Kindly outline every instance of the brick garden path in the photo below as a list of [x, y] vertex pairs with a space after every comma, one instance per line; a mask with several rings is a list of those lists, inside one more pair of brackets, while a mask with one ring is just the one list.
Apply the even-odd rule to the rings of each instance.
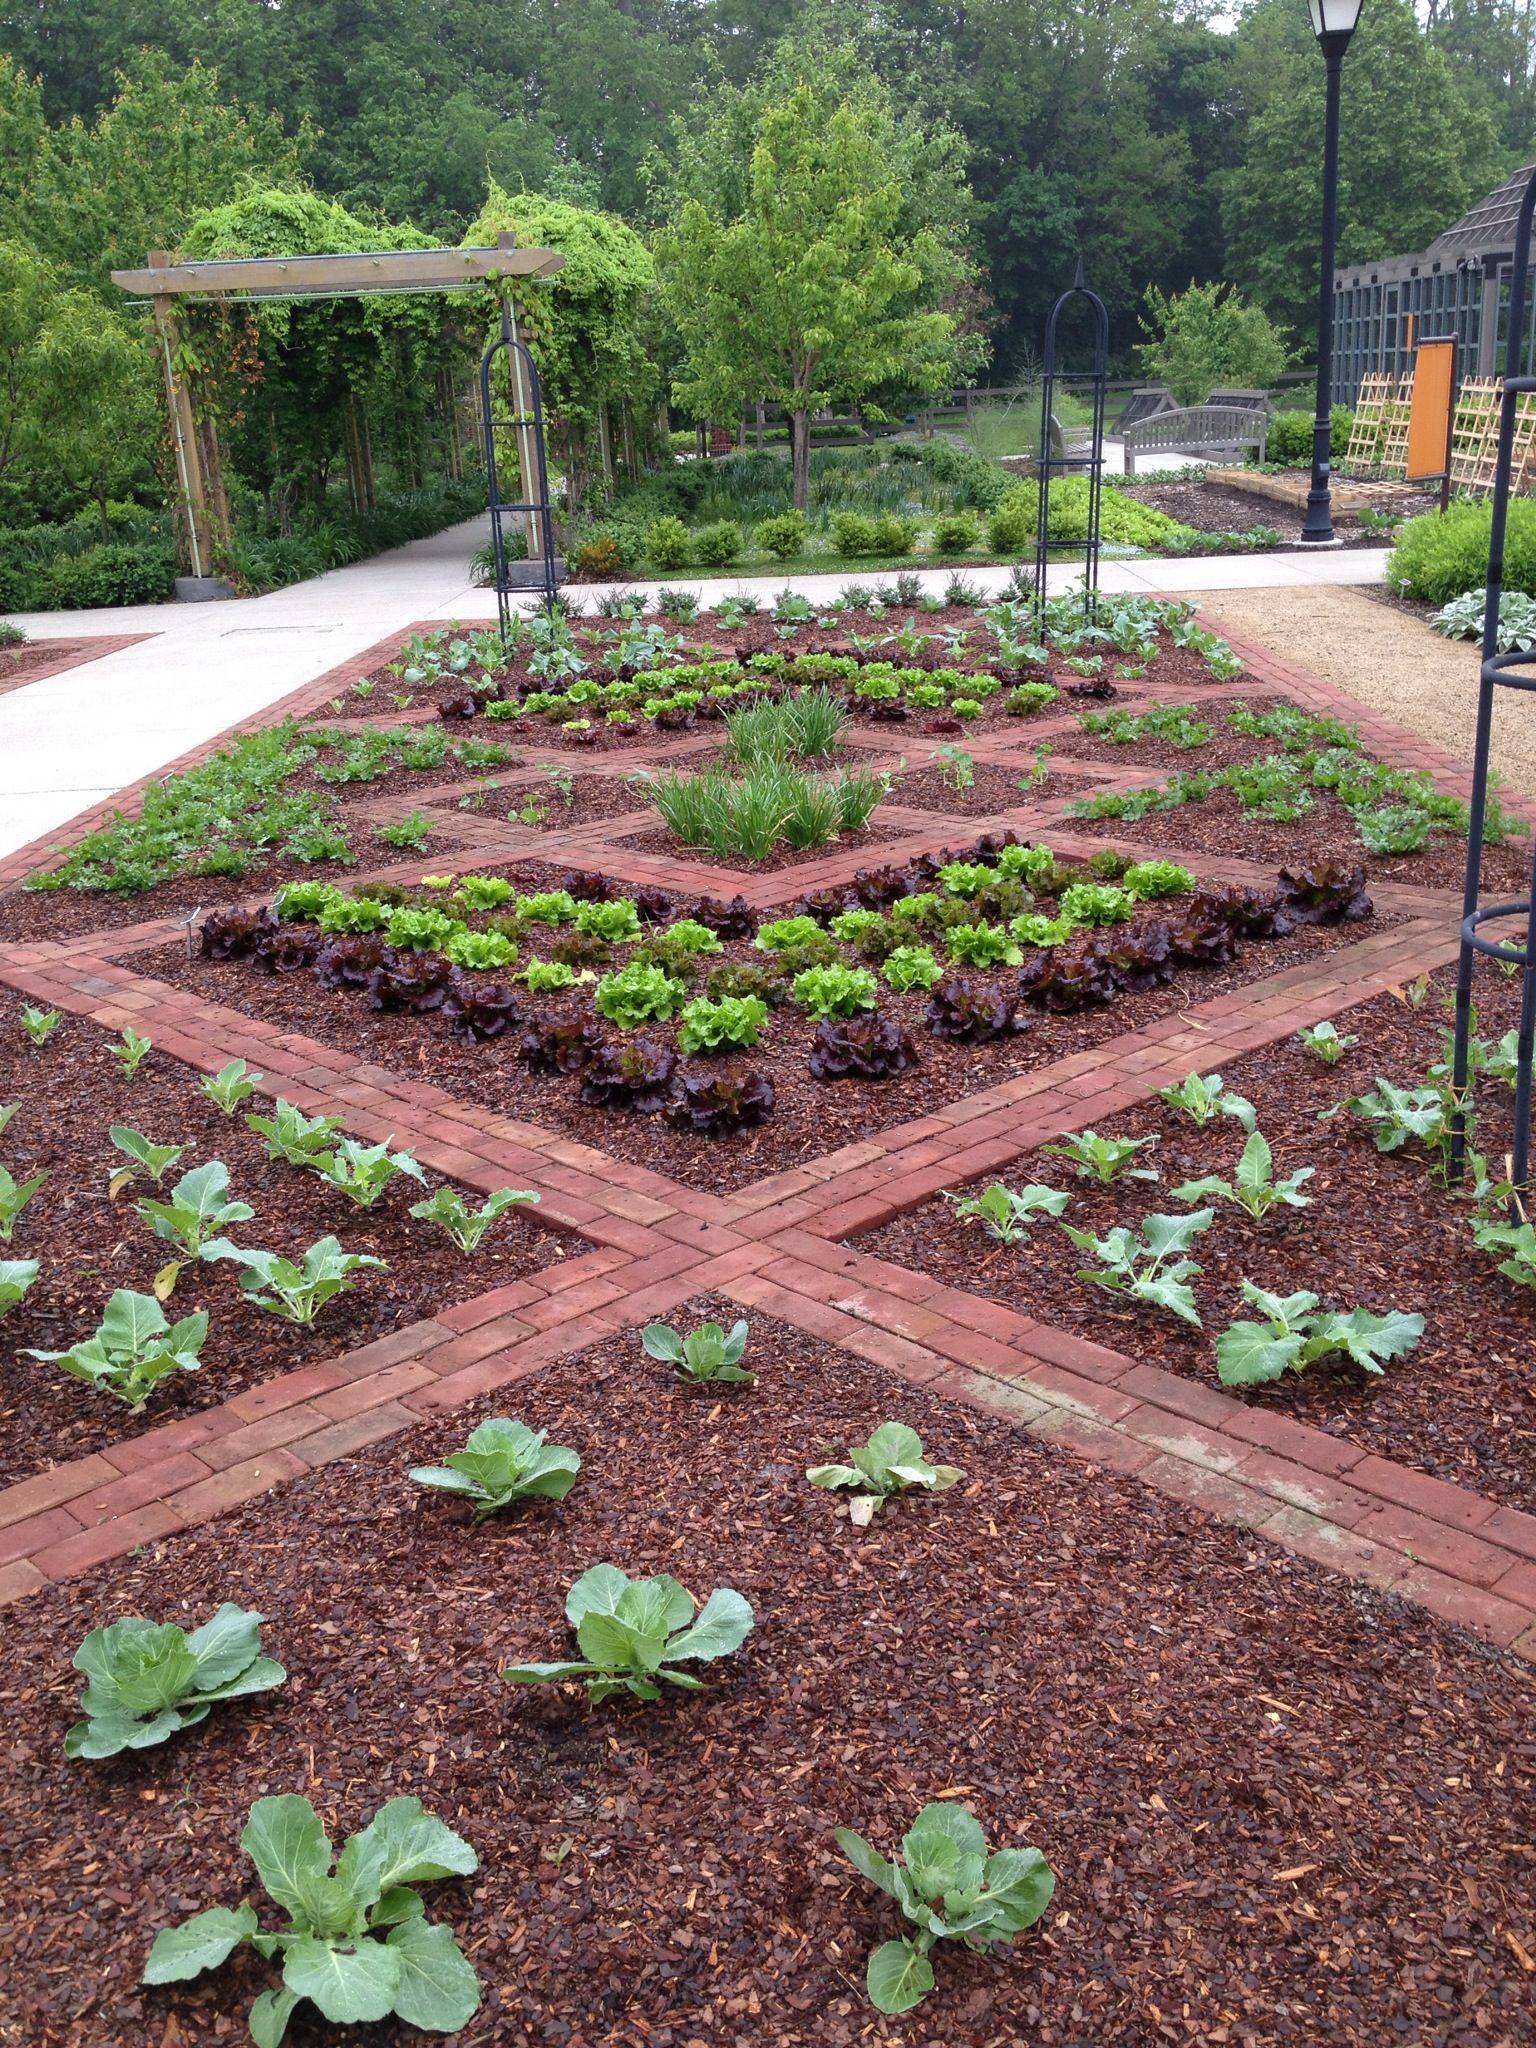
[[[261, 1069], [269, 1089], [372, 1140], [392, 1135], [432, 1167], [486, 1193], [509, 1182], [540, 1189], [539, 1223], [576, 1236], [585, 1247], [549, 1271], [469, 1300], [366, 1347], [263, 1382], [226, 1402], [0, 1489], [0, 1604], [241, 1505], [326, 1462], [512, 1383], [618, 1329], [632, 1329], [708, 1290], [850, 1350], [902, 1379], [987, 1410], [1095, 1465], [1123, 1472], [1343, 1573], [1391, 1590], [1536, 1662], [1536, 1518], [1342, 1440], [845, 1245], [843, 1240], [976, 1174], [999, 1173], [1045, 1139], [1123, 1112], [1195, 1068], [1210, 1069], [1455, 958], [1458, 904], [1450, 893], [1379, 884], [1372, 893], [1397, 921], [1318, 961], [1289, 968], [722, 1196], [696, 1189], [315, 1041], [137, 974], [133, 960], [180, 929], [163, 919], [56, 943], [0, 946], [0, 986], [109, 1027], [149, 1030], [158, 1048], [210, 1073], [238, 1055]], [[760, 909], [845, 878], [855, 867], [944, 845], [1020, 819], [1008, 810], [982, 819], [885, 806], [882, 840], [767, 876], [706, 869], [616, 844], [654, 820], [650, 812], [552, 832], [458, 812], [464, 783], [376, 801], [374, 820], [425, 808], [477, 865], [528, 857], [597, 866], [623, 882], [740, 893]], [[1466, 777], [1449, 757], [1261, 650], [1239, 645], [1249, 670], [1240, 684], [1202, 688], [1201, 701], [1271, 690], [1355, 721], [1381, 757], [1434, 771], [1441, 785], [1466, 795]], [[522, 748], [529, 767], [496, 776], [503, 791], [539, 783], [539, 761], [610, 776], [708, 743], [687, 739], [586, 758]], [[977, 761], [1026, 768], [1037, 740], [1077, 727], [1069, 715], [966, 741]], [[396, 635], [265, 713], [265, 721], [318, 708], [394, 651]], [[1073, 839], [1062, 800], [1029, 806], [1029, 826], [1063, 852], [1137, 848], [1133, 839]], [[1101, 784], [1146, 779], [1147, 771], [1062, 759]], [[1212, 879], [1268, 879], [1252, 862], [1200, 859]], [[34, 847], [0, 862], [0, 886], [38, 864]], [[68, 828], [72, 840], [111, 808], [103, 805]], [[902, 742], [918, 766], [934, 744]], [[420, 873], [419, 860], [377, 875]]]

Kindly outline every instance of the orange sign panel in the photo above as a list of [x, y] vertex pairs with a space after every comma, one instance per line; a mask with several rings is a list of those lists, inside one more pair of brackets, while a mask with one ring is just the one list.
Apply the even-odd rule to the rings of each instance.
[[1416, 348], [1405, 476], [1407, 481], [1437, 478], [1445, 475], [1449, 458], [1452, 409], [1454, 405], [1456, 344], [1453, 339], [1420, 342]]

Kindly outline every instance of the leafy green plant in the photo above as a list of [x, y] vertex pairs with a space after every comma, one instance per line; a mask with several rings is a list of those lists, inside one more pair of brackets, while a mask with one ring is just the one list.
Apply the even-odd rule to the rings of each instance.
[[864, 1445], [850, 1447], [846, 1461], [809, 1467], [805, 1475], [812, 1485], [828, 1490], [856, 1489], [849, 1505], [849, 1519], [855, 1527], [868, 1526], [874, 1515], [895, 1495], [910, 1488], [931, 1492], [946, 1491], [965, 1476], [958, 1468], [925, 1460], [920, 1435], [907, 1425], [887, 1421], [876, 1428]]
[[943, 977], [943, 969], [930, 947], [923, 945], [905, 945], [894, 948], [887, 956], [880, 971], [887, 984], [898, 993], [932, 988]]
[[1018, 965], [1022, 958], [1021, 949], [1011, 933], [999, 926], [980, 923], [952, 926], [945, 932], [944, 943], [950, 959], [957, 964], [983, 969], [1005, 964]]
[[189, 1634], [176, 1624], [156, 1624], [141, 1617], [127, 1617], [89, 1632], [72, 1661], [88, 1681], [81, 1700], [82, 1718], [65, 1737], [65, 1756], [98, 1760], [159, 1744], [207, 1718], [213, 1704], [270, 1690], [285, 1682], [285, 1667], [261, 1653], [262, 1615], [225, 1602], [209, 1621]]
[[356, 1207], [371, 1208], [393, 1180], [402, 1174], [424, 1185], [425, 1175], [418, 1161], [408, 1152], [390, 1153], [391, 1139], [370, 1147], [351, 1137], [341, 1139], [333, 1149], [310, 1162], [313, 1169], [325, 1183], [343, 1194]]
[[367, 1270], [385, 1270], [385, 1262], [373, 1255], [345, 1253], [335, 1236], [326, 1236], [307, 1248], [298, 1263], [271, 1251], [239, 1248], [228, 1240], [217, 1239], [204, 1246], [202, 1256], [208, 1260], [231, 1260], [245, 1269], [239, 1282], [251, 1304], [304, 1327], [313, 1324], [320, 1309], [338, 1295], [356, 1286], [355, 1275]]
[[444, 1466], [412, 1467], [408, 1477], [419, 1486], [444, 1491], [472, 1501], [477, 1523], [517, 1501], [534, 1498], [562, 1499], [571, 1491], [582, 1462], [573, 1448], [548, 1444], [545, 1431], [534, 1432], [515, 1420], [497, 1417], [481, 1423], [469, 1436], [462, 1451], [449, 1454]]
[[249, 1204], [229, 1199], [229, 1170], [223, 1161], [213, 1160], [186, 1172], [171, 1190], [167, 1200], [144, 1199], [135, 1204], [138, 1215], [149, 1224], [155, 1236], [180, 1248], [181, 1256], [169, 1262], [155, 1277], [155, 1293], [163, 1300], [174, 1288], [182, 1264], [206, 1257], [208, 1243], [218, 1233], [255, 1216]]
[[637, 907], [630, 898], [618, 898], [606, 901], [584, 901], [576, 905], [572, 921], [577, 931], [612, 945], [630, 944], [638, 941], [641, 935], [641, 925]]
[[1219, 1115], [1230, 1116], [1248, 1130], [1254, 1129], [1255, 1111], [1250, 1101], [1225, 1088], [1222, 1075], [1218, 1072], [1203, 1077], [1193, 1071], [1182, 1083], [1159, 1090], [1161, 1100], [1184, 1111], [1196, 1125], [1206, 1126]]
[[0, 1242], [9, 1243], [12, 1239], [16, 1224], [25, 1208], [49, 1177], [45, 1171], [37, 1174], [18, 1184], [7, 1169], [0, 1165]]
[[43, 1010], [29, 1003], [20, 1012], [20, 1023], [23, 1031], [33, 1046], [39, 1049], [44, 1046], [62, 1021], [62, 1014], [58, 1009]]
[[497, 931], [472, 932], [462, 929], [451, 933], [443, 947], [444, 955], [452, 965], [475, 972], [494, 971], [509, 964], [518, 957], [518, 947], [505, 933]]
[[774, 951], [789, 950], [819, 941], [823, 937], [820, 925], [808, 914], [764, 922], [755, 934], [754, 945], [761, 950]]
[[660, 1699], [660, 1680], [684, 1690], [699, 1690], [703, 1681], [681, 1665], [715, 1660], [738, 1649], [754, 1625], [750, 1603], [731, 1588], [716, 1588], [700, 1610], [693, 1596], [668, 1574], [634, 1581], [613, 1564], [598, 1564], [585, 1573], [571, 1586], [564, 1609], [582, 1655], [578, 1661], [506, 1666], [502, 1677], [513, 1683], [539, 1683], [583, 1679], [594, 1705], [626, 1691], [644, 1702]]
[[1256, 1126], [1250, 1129], [1232, 1182], [1213, 1175], [1188, 1182], [1173, 1191], [1175, 1199], [1195, 1204], [1213, 1196], [1241, 1206], [1254, 1221], [1262, 1222], [1276, 1206], [1299, 1208], [1310, 1205], [1312, 1198], [1299, 1191], [1316, 1170], [1306, 1165], [1279, 1181], [1273, 1175], [1272, 1149]]
[[1329, 1066], [1339, 1063], [1359, 1041], [1356, 1035], [1340, 1034], [1331, 1021], [1325, 1019], [1312, 1027], [1304, 1027], [1297, 1035], [1298, 1040], [1309, 1054]]
[[1077, 1278], [1106, 1290], [1162, 1308], [1199, 1327], [1201, 1323], [1189, 1281], [1205, 1269], [1186, 1255], [1196, 1236], [1210, 1226], [1214, 1212], [1207, 1207], [1181, 1216], [1156, 1213], [1145, 1216], [1138, 1232], [1118, 1225], [1101, 1238], [1063, 1223], [1066, 1234], [1080, 1250], [1093, 1254], [1098, 1266], [1078, 1270]]
[[687, 985], [652, 963], [635, 959], [620, 971], [602, 977], [597, 984], [594, 999], [599, 1012], [621, 1030], [632, 1030], [647, 1022], [668, 1020], [682, 1009], [688, 998]]
[[113, 1145], [126, 1156], [129, 1164], [113, 1173], [109, 1180], [109, 1198], [115, 1199], [122, 1189], [141, 1174], [157, 1186], [161, 1184], [165, 1174], [180, 1160], [186, 1148], [182, 1144], [162, 1145], [149, 1139], [131, 1127], [123, 1125], [109, 1126], [109, 1137]]
[[264, 1077], [259, 1073], [251, 1073], [244, 1059], [238, 1057], [228, 1062], [214, 1075], [204, 1076], [199, 1090], [229, 1117], [254, 1095], [256, 1088]]
[[153, 1041], [149, 1037], [141, 1035], [129, 1026], [124, 1028], [120, 1040], [109, 1046], [108, 1050], [119, 1062], [125, 1078], [132, 1079], [152, 1048]]
[[40, 1262], [36, 1260], [0, 1260], [0, 1318], [19, 1303], [36, 1281], [40, 1270]]
[[435, 829], [434, 822], [428, 814], [416, 808], [403, 818], [377, 828], [377, 835], [381, 841], [395, 848], [417, 852], [425, 852]]
[[826, 966], [813, 966], [796, 975], [791, 985], [794, 1000], [812, 1019], [819, 1020], [831, 1016], [848, 1017], [858, 1011], [875, 1008], [878, 997], [877, 983], [868, 969], [833, 964]]
[[1121, 1178], [1154, 1181], [1159, 1177], [1155, 1169], [1133, 1165], [1132, 1161], [1143, 1148], [1157, 1144], [1157, 1137], [1127, 1138], [1104, 1137], [1089, 1129], [1078, 1133], [1068, 1134], [1056, 1143], [1041, 1148], [1044, 1153], [1068, 1160], [1081, 1177], [1106, 1186]]
[[693, 1000], [684, 1008], [678, 1043], [683, 1053], [749, 1048], [757, 1043], [769, 1015], [768, 1005], [759, 997], [748, 995], [714, 1000], [704, 997]]
[[1198, 884], [1191, 870], [1177, 863], [1160, 859], [1133, 863], [1126, 868], [1121, 878], [1122, 886], [1137, 901], [1162, 899], [1194, 893]]
[[978, 1195], [962, 1198], [946, 1194], [958, 1221], [979, 1221], [988, 1234], [1004, 1244], [1016, 1242], [1041, 1217], [1060, 1218], [1070, 1199], [1067, 1193], [1041, 1184], [1029, 1184], [1015, 1191], [1000, 1182], [990, 1185]]
[[1321, 1309], [1319, 1296], [1303, 1290], [1279, 1297], [1243, 1279], [1243, 1299], [1259, 1310], [1261, 1319], [1234, 1321], [1216, 1341], [1218, 1375], [1223, 1384], [1235, 1386], [1269, 1384], [1289, 1371], [1300, 1372], [1323, 1358], [1343, 1355], [1375, 1377], [1382, 1375], [1385, 1363], [1415, 1349], [1424, 1331], [1424, 1316], [1393, 1311], [1380, 1316], [1358, 1307], [1347, 1312]]
[[269, 1158], [284, 1161], [297, 1167], [311, 1167], [332, 1148], [334, 1137], [342, 1128], [341, 1119], [333, 1117], [310, 1117], [283, 1098], [277, 1098], [271, 1117], [247, 1113], [245, 1120], [248, 1127], [266, 1140]]
[[25, 1355], [53, 1364], [125, 1402], [131, 1409], [141, 1407], [160, 1380], [175, 1371], [197, 1371], [208, 1325], [207, 1313], [198, 1311], [170, 1325], [157, 1299], [120, 1288], [111, 1295], [96, 1333], [63, 1352], [28, 1351]]
[[7, 1104], [0, 1104], [0, 1135], [3, 1135], [20, 1106], [17, 1102]]
[[444, 1184], [428, 1198], [413, 1205], [409, 1212], [413, 1218], [435, 1224], [445, 1230], [459, 1250], [467, 1255], [473, 1254], [496, 1218], [515, 1205], [537, 1204], [541, 1199], [536, 1191], [502, 1188], [492, 1193], [478, 1209], [470, 1207], [456, 1188]]
[[1059, 915], [1076, 927], [1096, 927], [1127, 921], [1134, 915], [1135, 900], [1126, 889], [1106, 884], [1074, 883], [1062, 892], [1059, 901]]
[[1369, 1126], [1378, 1153], [1396, 1152], [1415, 1139], [1437, 1154], [1447, 1146], [1454, 1104], [1450, 1088], [1443, 1084], [1404, 1089], [1378, 1075], [1372, 1089], [1346, 1099], [1332, 1110], [1321, 1112], [1324, 1119], [1347, 1109]]
[[979, 1953], [1007, 1943], [1043, 1916], [1055, 1890], [1055, 1876], [1042, 1853], [1034, 1847], [987, 1852], [984, 1832], [969, 1808], [945, 1800], [925, 1805], [902, 1840], [898, 1859], [887, 1861], [857, 1832], [843, 1827], [833, 1831], [840, 1849], [857, 1870], [897, 1903], [917, 1934], [881, 1944], [867, 1959], [866, 1986], [871, 2003], [881, 2012], [895, 2016], [913, 2010], [931, 1992], [935, 1980], [928, 1954], [940, 1939], [952, 1939]]
[[313, 1806], [297, 1794], [258, 1799], [240, 1838], [266, 1892], [288, 1919], [281, 1931], [264, 1932], [252, 1905], [209, 1908], [156, 1935], [141, 1980], [149, 1986], [185, 1981], [219, 1966], [247, 1941], [263, 1958], [282, 1957], [282, 1990], [262, 1992], [248, 2015], [255, 2048], [278, 2048], [294, 2010], [306, 1999], [334, 2026], [396, 2018], [428, 2032], [451, 2033], [463, 2027], [481, 2004], [479, 1981], [446, 1924], [428, 1924], [416, 1887], [445, 1877], [471, 1875], [480, 1867], [474, 1850], [412, 1797], [394, 1798], [379, 1809], [367, 1827], [348, 1839], [338, 1858]]
[[690, 1385], [729, 1384], [755, 1384], [756, 1375], [741, 1366], [749, 1331], [748, 1321], [739, 1318], [727, 1333], [717, 1322], [705, 1322], [686, 1337], [670, 1326], [659, 1322], [649, 1323], [642, 1332], [642, 1346], [650, 1357], [673, 1365], [678, 1377]]

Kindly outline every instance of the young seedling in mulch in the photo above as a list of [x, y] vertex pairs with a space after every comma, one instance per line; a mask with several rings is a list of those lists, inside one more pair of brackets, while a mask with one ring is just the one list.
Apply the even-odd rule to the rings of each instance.
[[740, 1318], [727, 1333], [719, 1323], [705, 1322], [685, 1338], [676, 1329], [657, 1321], [646, 1326], [642, 1332], [642, 1346], [649, 1356], [673, 1366], [678, 1378], [688, 1385], [755, 1384], [757, 1375], [741, 1367], [749, 1332], [749, 1322]]
[[1159, 1179], [1155, 1169], [1131, 1164], [1139, 1151], [1158, 1142], [1156, 1136], [1137, 1138], [1102, 1137], [1092, 1129], [1062, 1137], [1058, 1143], [1040, 1148], [1044, 1153], [1069, 1160], [1080, 1177], [1106, 1186], [1121, 1178], [1151, 1181]]
[[1027, 1234], [1032, 1225], [1042, 1217], [1059, 1218], [1070, 1200], [1068, 1193], [1040, 1184], [1029, 1184], [1015, 1191], [1000, 1183], [993, 1183], [978, 1195], [961, 1198], [945, 1191], [945, 1198], [953, 1204], [956, 1219], [962, 1222], [979, 1221], [988, 1235], [1005, 1245], [1010, 1245]]
[[865, 1445], [850, 1448], [847, 1463], [831, 1463], [807, 1468], [806, 1476], [812, 1485], [828, 1490], [857, 1489], [849, 1505], [849, 1518], [854, 1527], [866, 1527], [892, 1496], [910, 1488], [933, 1492], [945, 1491], [965, 1477], [961, 1470], [949, 1465], [929, 1463], [924, 1457], [921, 1438], [913, 1428], [896, 1422], [885, 1422], [874, 1430]]
[[258, 1799], [240, 1839], [269, 1897], [288, 1920], [280, 1931], [264, 1931], [252, 1904], [207, 1909], [156, 1936], [142, 1976], [147, 1986], [181, 1982], [218, 1967], [246, 1942], [264, 1959], [282, 1958], [282, 1989], [261, 1992], [247, 2018], [255, 2048], [278, 2048], [294, 2010], [306, 1999], [334, 2026], [379, 2021], [392, 2015], [426, 2032], [455, 2033], [480, 2007], [480, 1984], [448, 1926], [428, 1923], [416, 1887], [450, 1876], [469, 1876], [480, 1867], [474, 1849], [412, 1797], [395, 1798], [379, 1809], [368, 1826], [348, 1840], [338, 1858], [313, 1806], [297, 1794]]
[[341, 1119], [329, 1117], [310, 1118], [292, 1104], [279, 1097], [271, 1117], [248, 1113], [245, 1118], [246, 1125], [267, 1141], [269, 1159], [284, 1161], [298, 1167], [311, 1167], [332, 1150], [335, 1135], [341, 1130]]
[[1041, 1851], [1032, 1847], [988, 1852], [984, 1832], [969, 1807], [939, 1800], [924, 1807], [902, 1841], [898, 1858], [887, 1861], [858, 1832], [842, 1827], [834, 1831], [837, 1844], [857, 1870], [896, 1902], [916, 1933], [884, 1943], [870, 1954], [866, 1974], [867, 1995], [880, 2012], [895, 2015], [913, 2010], [935, 1986], [929, 1954], [938, 1941], [951, 1938], [978, 1952], [1005, 1945], [1043, 1916], [1055, 1891], [1055, 1876]]
[[1347, 1109], [1369, 1126], [1378, 1153], [1392, 1153], [1417, 1140], [1443, 1165], [1448, 1155], [1455, 1104], [1454, 1092], [1447, 1083], [1404, 1089], [1378, 1075], [1373, 1088], [1320, 1113], [1319, 1120], [1327, 1120]]
[[502, 1188], [492, 1193], [478, 1210], [469, 1206], [457, 1189], [446, 1185], [439, 1188], [427, 1199], [412, 1206], [409, 1212], [412, 1218], [435, 1224], [445, 1230], [459, 1250], [467, 1256], [475, 1253], [494, 1220], [508, 1209], [518, 1205], [537, 1204], [540, 1198], [536, 1191]]
[[582, 1461], [572, 1448], [547, 1444], [545, 1432], [534, 1432], [518, 1421], [498, 1417], [489, 1419], [472, 1431], [462, 1451], [449, 1454], [444, 1466], [411, 1468], [409, 1478], [420, 1486], [447, 1492], [472, 1502], [477, 1523], [520, 1500], [536, 1498], [563, 1499], [574, 1484]]
[[156, 1624], [142, 1617], [127, 1617], [90, 1632], [77, 1650], [72, 1663], [88, 1680], [80, 1705], [85, 1718], [72, 1727], [64, 1740], [68, 1758], [106, 1759], [126, 1750], [153, 1747], [205, 1719], [215, 1703], [267, 1691], [283, 1684], [287, 1675], [283, 1665], [261, 1654], [262, 1615], [225, 1602], [209, 1622], [187, 1634], [178, 1624]]
[[626, 1691], [644, 1702], [660, 1699], [659, 1680], [686, 1690], [700, 1690], [702, 1679], [680, 1665], [717, 1659], [738, 1649], [754, 1625], [753, 1609], [737, 1591], [717, 1587], [700, 1610], [692, 1595], [669, 1575], [633, 1580], [613, 1564], [598, 1564], [582, 1575], [569, 1590], [565, 1612], [583, 1656], [579, 1661], [508, 1666], [502, 1674], [509, 1682], [527, 1684], [582, 1679], [594, 1705]]
[[1303, 1028], [1296, 1036], [1306, 1051], [1324, 1064], [1331, 1066], [1340, 1062], [1359, 1041], [1357, 1035], [1341, 1034], [1330, 1020], [1322, 1020], [1316, 1026]]
[[1186, 1183], [1173, 1191], [1174, 1198], [1189, 1203], [1200, 1203], [1213, 1196], [1241, 1206], [1253, 1221], [1263, 1222], [1276, 1206], [1299, 1208], [1310, 1205], [1313, 1198], [1300, 1192], [1300, 1188], [1314, 1173], [1315, 1169], [1305, 1165], [1282, 1180], [1274, 1178], [1272, 1150], [1261, 1131], [1251, 1130], [1239, 1159], [1234, 1181], [1211, 1175]]
[[390, 1153], [392, 1138], [371, 1147], [354, 1138], [344, 1138], [332, 1149], [308, 1162], [319, 1177], [359, 1208], [372, 1208], [393, 1179], [402, 1174], [424, 1184], [426, 1174], [410, 1152]]
[[135, 1204], [138, 1215], [149, 1224], [157, 1237], [180, 1247], [181, 1256], [168, 1262], [155, 1277], [154, 1293], [162, 1302], [173, 1292], [183, 1265], [212, 1255], [208, 1246], [217, 1234], [254, 1216], [254, 1210], [244, 1202], [229, 1200], [229, 1172], [224, 1162], [213, 1159], [181, 1176], [165, 1201], [146, 1199]]
[[39, 1173], [20, 1183], [16, 1182], [8, 1170], [0, 1166], [0, 1242], [9, 1243], [23, 1211], [48, 1178], [47, 1172]]
[[1183, 1216], [1153, 1213], [1144, 1218], [1139, 1233], [1119, 1225], [1102, 1237], [1062, 1224], [1073, 1244], [1097, 1258], [1098, 1267], [1078, 1269], [1077, 1278], [1102, 1288], [1169, 1311], [1196, 1326], [1201, 1323], [1189, 1281], [1203, 1272], [1203, 1267], [1186, 1255], [1195, 1237], [1212, 1223], [1214, 1211], [1206, 1207]]
[[257, 1085], [265, 1078], [259, 1073], [251, 1073], [243, 1059], [237, 1058], [225, 1064], [215, 1075], [205, 1076], [200, 1084], [200, 1091], [229, 1117], [254, 1095]]
[[140, 1175], [158, 1186], [163, 1182], [164, 1176], [182, 1157], [186, 1147], [181, 1144], [159, 1145], [128, 1125], [109, 1126], [109, 1137], [112, 1143], [128, 1160], [129, 1164], [115, 1171], [109, 1178], [109, 1199], [114, 1199]]
[[1303, 1290], [1281, 1297], [1244, 1279], [1241, 1287], [1245, 1301], [1260, 1311], [1260, 1319], [1234, 1321], [1216, 1341], [1218, 1377], [1229, 1386], [1263, 1385], [1279, 1380], [1288, 1371], [1300, 1373], [1321, 1359], [1344, 1356], [1373, 1376], [1382, 1376], [1385, 1363], [1415, 1349], [1425, 1328], [1423, 1315], [1392, 1311], [1380, 1316], [1358, 1306], [1348, 1312], [1322, 1309], [1318, 1295]]
[[140, 1035], [131, 1026], [124, 1028], [120, 1040], [109, 1046], [108, 1050], [119, 1063], [125, 1078], [130, 1080], [134, 1078], [147, 1055], [152, 1049], [153, 1042], [149, 1037]]
[[17, 1102], [8, 1104], [0, 1104], [0, 1137], [4, 1133], [20, 1106]]
[[53, 1364], [125, 1402], [132, 1410], [142, 1406], [159, 1382], [174, 1371], [197, 1371], [208, 1326], [207, 1313], [198, 1311], [170, 1325], [157, 1298], [120, 1288], [111, 1295], [96, 1333], [64, 1352], [28, 1350], [24, 1355]]
[[40, 1270], [40, 1262], [36, 1260], [0, 1260], [0, 1318], [19, 1303], [36, 1281]]
[[299, 1263], [267, 1250], [241, 1248], [222, 1238], [205, 1245], [202, 1256], [209, 1261], [231, 1260], [246, 1268], [239, 1282], [251, 1304], [301, 1326], [313, 1325], [320, 1309], [339, 1294], [352, 1290], [357, 1284], [355, 1276], [363, 1271], [385, 1270], [385, 1261], [374, 1256], [346, 1253], [335, 1236], [326, 1236], [309, 1247]]
[[1196, 1125], [1204, 1127], [1220, 1115], [1232, 1117], [1250, 1132], [1254, 1128], [1255, 1112], [1252, 1103], [1234, 1092], [1226, 1090], [1221, 1073], [1213, 1073], [1204, 1077], [1192, 1072], [1183, 1082], [1160, 1091], [1160, 1100], [1184, 1111]]
[[21, 1028], [34, 1048], [42, 1049], [62, 1021], [62, 1014], [58, 1009], [43, 1010], [29, 1003], [21, 1010], [20, 1019]]

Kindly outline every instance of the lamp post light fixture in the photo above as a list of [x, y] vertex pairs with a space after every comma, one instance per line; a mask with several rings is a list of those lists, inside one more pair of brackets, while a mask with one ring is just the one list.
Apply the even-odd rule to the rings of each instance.
[[1322, 237], [1317, 356], [1317, 408], [1315, 416], [1311, 482], [1300, 540], [1303, 545], [1328, 546], [1336, 544], [1332, 526], [1330, 488], [1334, 273], [1336, 240], [1340, 87], [1343, 56], [1357, 25], [1364, 0], [1308, 0], [1313, 29], [1323, 53], [1326, 67], [1326, 100]]

